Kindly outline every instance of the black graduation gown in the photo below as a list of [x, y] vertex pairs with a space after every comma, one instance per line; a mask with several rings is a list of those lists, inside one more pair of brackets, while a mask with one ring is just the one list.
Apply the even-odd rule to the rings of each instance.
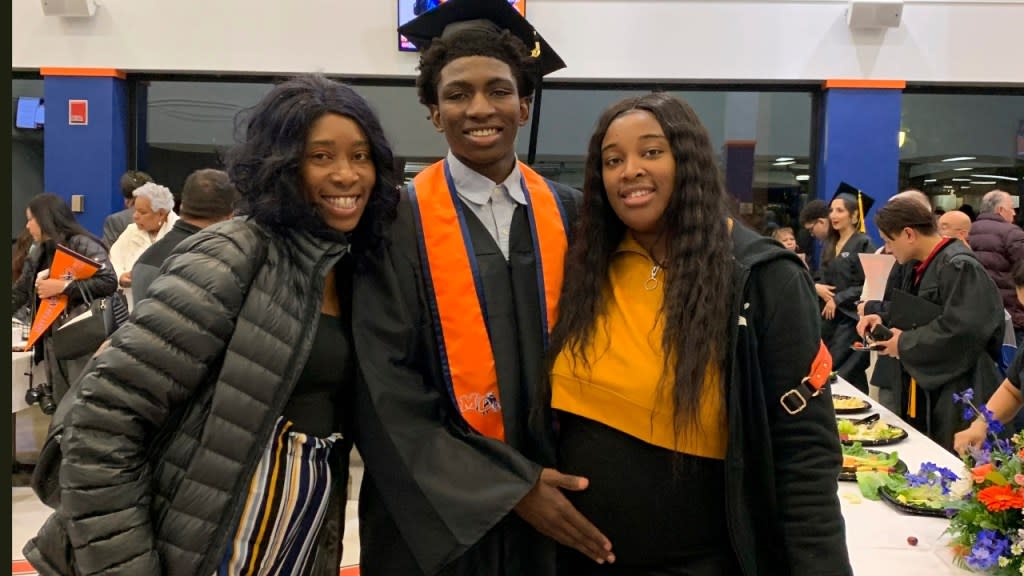
[[[880, 392], [879, 398], [882, 404], [894, 412], [900, 413], [903, 400], [902, 395], [901, 377], [902, 371], [898, 360], [892, 357], [877, 355], [870, 383], [886, 392]], [[910, 286], [913, 280], [914, 266], [919, 262], [912, 261], [902, 264], [896, 262], [891, 269], [882, 301], [866, 301], [865, 306], [865, 315], [875, 314], [880, 316], [885, 326], [891, 326], [890, 315], [890, 310], [893, 291]]]
[[868, 353], [854, 351], [850, 348], [853, 343], [860, 339], [856, 331], [856, 325], [858, 321], [857, 304], [863, 288], [864, 274], [859, 258], [859, 253], [873, 253], [875, 248], [870, 238], [863, 233], [856, 233], [847, 240], [840, 253], [822, 265], [821, 283], [835, 286], [834, 299], [836, 303], [835, 317], [830, 321], [822, 318], [822, 337], [832, 356], [834, 369], [845, 379], [864, 392], [868, 392], [866, 373], [870, 360]]
[[[968, 248], [962, 242], [954, 241], [947, 244], [929, 263], [918, 284], [914, 286], [914, 275], [910, 273], [907, 291], [942, 307], [941, 315], [927, 324], [901, 333], [899, 344], [900, 362], [903, 368], [903, 397], [908, 403], [910, 378], [916, 379], [918, 385], [916, 418], [909, 418], [905, 405], [903, 418], [948, 450], [952, 451], [953, 435], [970, 424], [962, 418], [962, 407], [954, 403], [952, 395], [973, 387], [976, 404], [985, 403], [1001, 381], [994, 359], [1001, 345], [1004, 327], [1004, 309], [998, 289]], [[893, 309], [889, 312], [896, 324], [900, 312]]]
[[[550, 413], [535, 412], [533, 396], [545, 374], [543, 339], [534, 253], [526, 209], [517, 207], [510, 232], [510, 258], [507, 262], [491, 236], [469, 209], [465, 212], [484, 288], [487, 314], [504, 415], [506, 443], [484, 437], [470, 430], [457, 412], [441, 376], [435, 329], [429, 311], [410, 206], [404, 196], [392, 232], [387, 269], [364, 275], [353, 305], [380, 308], [371, 324], [353, 327], [355, 336], [378, 338], [372, 358], [359, 358], [364, 376], [357, 390], [356, 442], [366, 466], [359, 504], [362, 573], [368, 576], [386, 575], [451, 574], [482, 576], [527, 574], [543, 576], [555, 573], [555, 543], [538, 533], [511, 510], [538, 480], [542, 467], [555, 464]], [[578, 192], [559, 185], [556, 189], [573, 223]], [[477, 305], [475, 295], [466, 295], [466, 306]]]

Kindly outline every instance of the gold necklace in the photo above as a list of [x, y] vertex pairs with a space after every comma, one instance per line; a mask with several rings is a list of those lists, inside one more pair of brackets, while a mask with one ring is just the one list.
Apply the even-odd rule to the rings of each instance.
[[658, 281], [657, 277], [662, 268], [659, 264], [655, 264], [652, 268], [650, 277], [645, 281], [644, 286], [645, 290], [650, 291], [655, 290], [658, 286]]

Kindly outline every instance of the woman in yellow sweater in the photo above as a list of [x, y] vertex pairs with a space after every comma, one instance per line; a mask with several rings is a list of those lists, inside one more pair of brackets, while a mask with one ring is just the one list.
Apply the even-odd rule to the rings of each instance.
[[590, 479], [588, 490], [570, 495], [579, 510], [610, 538], [616, 553], [615, 564], [600, 565], [569, 551], [569, 574], [731, 575], [798, 574], [851, 574], [836, 487], [842, 461], [828, 389], [798, 410], [786, 410], [780, 402], [786, 392], [801, 385], [819, 348], [819, 322], [812, 280], [796, 256], [730, 219], [725, 194], [707, 131], [688, 104], [663, 93], [622, 100], [604, 113], [589, 144], [580, 227], [569, 255], [558, 323], [552, 335], [551, 406], [557, 415], [560, 468]]

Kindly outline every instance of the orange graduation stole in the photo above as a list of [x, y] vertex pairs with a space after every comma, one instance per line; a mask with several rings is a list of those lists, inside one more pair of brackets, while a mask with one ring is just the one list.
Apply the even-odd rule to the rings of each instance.
[[[504, 441], [505, 433], [495, 362], [486, 316], [486, 302], [472, 241], [465, 220], [464, 207], [459, 199], [446, 161], [439, 161], [419, 173], [408, 188], [416, 217], [420, 251], [435, 329], [437, 333], [442, 371], [453, 402], [469, 425], [483, 435]], [[535, 254], [544, 347], [548, 345], [548, 336], [557, 319], [558, 303], [562, 285], [568, 226], [559, 198], [547, 181], [523, 163], [519, 163]]]

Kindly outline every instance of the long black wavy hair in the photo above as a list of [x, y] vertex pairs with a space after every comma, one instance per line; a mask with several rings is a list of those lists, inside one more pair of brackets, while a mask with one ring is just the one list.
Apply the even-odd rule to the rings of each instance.
[[52, 193], [44, 193], [35, 196], [30, 200], [27, 207], [40, 229], [43, 239], [43, 245], [48, 250], [55, 249], [57, 243], [67, 245], [71, 237], [78, 235], [83, 235], [92, 239], [101, 245], [105, 246], [104, 242], [91, 233], [78, 223], [72, 211], [62, 197]]
[[581, 358], [599, 326], [612, 256], [628, 229], [610, 207], [603, 181], [601, 148], [609, 127], [619, 116], [640, 110], [648, 112], [657, 120], [668, 139], [676, 165], [674, 192], [663, 216], [664, 237], [668, 239], [665, 294], [662, 309], [664, 362], [667, 369], [674, 363], [675, 382], [662, 381], [661, 386], [671, 385], [676, 433], [699, 426], [699, 410], [708, 365], [723, 366], [727, 347], [732, 286], [733, 258], [725, 190], [707, 131], [692, 108], [683, 101], [661, 92], [621, 100], [604, 112], [590, 140], [585, 168], [584, 197], [577, 237], [568, 255], [558, 321], [552, 333], [552, 360], [566, 346], [576, 358]]
[[[226, 154], [227, 172], [241, 195], [246, 215], [278, 234], [287, 235], [295, 229], [305, 229], [320, 237], [350, 240], [355, 254], [369, 254], [384, 245], [386, 225], [395, 218], [398, 196], [394, 155], [377, 116], [365, 99], [348, 86], [318, 75], [302, 75], [278, 84], [257, 104], [239, 117], [239, 125], [245, 125], [242, 141]], [[302, 188], [300, 168], [308, 132], [316, 121], [326, 113], [335, 113], [351, 119], [363, 130], [369, 142], [376, 174], [376, 183], [358, 225], [348, 236], [330, 228], [307, 200]]]

